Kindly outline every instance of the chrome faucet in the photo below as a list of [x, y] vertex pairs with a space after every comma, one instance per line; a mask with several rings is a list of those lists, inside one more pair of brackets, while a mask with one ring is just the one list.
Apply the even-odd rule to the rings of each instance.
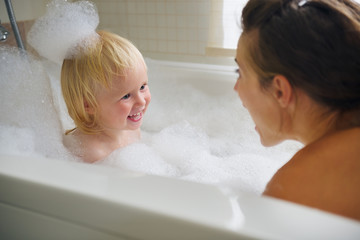
[[9, 33], [1, 24], [1, 20], [0, 23], [0, 42], [3, 42], [7, 40], [7, 35], [8, 37]]

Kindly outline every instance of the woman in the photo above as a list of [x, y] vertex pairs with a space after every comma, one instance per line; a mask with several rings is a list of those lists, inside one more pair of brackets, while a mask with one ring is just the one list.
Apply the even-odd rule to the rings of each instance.
[[270, 146], [277, 144], [287, 139], [293, 139], [302, 142], [304, 146], [289, 162], [279, 169], [268, 184], [263, 194], [313, 207], [358, 220], [360, 220], [360, 16], [360, 5], [350, 0], [250, 0], [243, 10], [242, 17], [243, 32], [239, 40], [236, 58], [239, 69], [239, 77], [234, 88], [254, 120], [263, 145]]

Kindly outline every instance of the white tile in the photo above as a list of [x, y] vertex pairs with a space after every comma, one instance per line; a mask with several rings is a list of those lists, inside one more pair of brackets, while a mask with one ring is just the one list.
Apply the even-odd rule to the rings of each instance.
[[197, 9], [199, 6], [200, 5], [196, 2], [187, 2], [186, 6], [187, 12], [186, 10], [186, 14], [194, 16], [198, 15], [198, 9]]
[[167, 25], [166, 20], [166, 16], [164, 15], [157, 15], [156, 22], [157, 20], [157, 27], [166, 27]]
[[207, 42], [205, 41], [202, 42], [201, 40], [199, 43], [198, 41], [198, 54], [201, 55], [205, 55], [205, 50], [207, 46]]
[[139, 27], [138, 30], [138, 37], [141, 39], [147, 39], [151, 38], [149, 36], [149, 29], [146, 27]]
[[176, 16], [171, 15], [167, 15], [166, 18], [166, 26], [169, 27], [173, 27], [173, 28], [177, 26]]
[[145, 10], [147, 14], [156, 14], [157, 12], [157, 8], [156, 3], [152, 1], [149, 1], [144, 3]]
[[208, 16], [200, 15], [198, 17], [198, 27], [201, 28], [208, 28], [209, 26], [209, 18]]
[[167, 37], [168, 35], [167, 39], [169, 40], [176, 41], [177, 39], [177, 29], [173, 28], [168, 28], [167, 31]]
[[158, 1], [154, 4], [156, 4], [156, 13], [159, 14], [165, 14], [166, 12], [166, 3], [163, 1]]
[[[199, 3], [198, 12], [199, 15], [210, 15], [211, 8], [212, 2], [213, 1], [204, 0], [206, 1], [202, 1]], [[223, 0], [219, 0], [221, 1]]]
[[158, 51], [160, 52], [164, 52], [162, 53], [167, 52], [168, 52], [168, 42], [166, 41], [158, 41]]
[[138, 39], [139, 37], [139, 32], [138, 27], [133, 27], [129, 28], [129, 37], [132, 39]]
[[133, 14], [132, 14], [128, 15], [129, 28], [130, 27], [135, 27], [139, 26], [138, 21], [138, 16]]
[[137, 22], [138, 24], [136, 25], [143, 27], [149, 26], [147, 24], [147, 17], [144, 13], [144, 15], [137, 15]]
[[168, 52], [171, 53], [176, 53], [177, 51], [177, 42], [175, 41], [168, 41]]
[[154, 14], [150, 14], [152, 15], [147, 15], [145, 16], [146, 20], [145, 26], [150, 27], [156, 27], [156, 15]]
[[158, 38], [158, 33], [157, 28], [151, 27], [149, 28], [147, 28], [148, 35], [148, 39], [150, 39], [157, 40]]
[[182, 2], [178, 1], [175, 3], [176, 13], [180, 15], [184, 15], [188, 14], [188, 8], [189, 10], [187, 3], [188, 2]]
[[136, 2], [132, 1], [127, 1], [127, 9], [128, 13], [133, 14], [137, 13], [136, 4]]
[[137, 43], [136, 45], [139, 49], [139, 50], [143, 51], [147, 51], [149, 49], [148, 44], [148, 40], [143, 40], [141, 39], [136, 42]]
[[186, 16], [178, 16], [180, 15], [176, 16], [177, 26], [178, 27], [183, 28], [187, 27], [188, 23]]
[[158, 45], [157, 41], [153, 40], [148, 40], [148, 46], [147, 50], [155, 52], [158, 51]]
[[208, 30], [206, 29], [198, 29], [198, 41], [207, 41], [208, 37]]
[[190, 41], [197, 41], [198, 39], [198, 28], [194, 28], [196, 29], [189, 29], [188, 34], [188, 38], [186, 38]]
[[188, 49], [188, 53], [191, 55], [198, 55], [200, 53], [199, 46], [198, 42], [196, 41], [189, 41]]
[[147, 5], [146, 7], [146, 2], [142, 1], [136, 1], [136, 13], [139, 14], [144, 14], [146, 13], [146, 9]]
[[189, 39], [188, 34], [189, 36], [188, 32], [189, 34], [189, 30], [185, 28], [180, 28], [182, 29], [178, 29], [177, 32], [177, 37], [176, 39], [180, 41], [185, 41]]
[[177, 52], [180, 53], [184, 54], [188, 53], [188, 48], [189, 50], [188, 46], [188, 42], [186, 41], [180, 41], [176, 44], [178, 44]]
[[129, 23], [128, 21], [129, 19], [127, 15], [123, 14], [121, 15], [119, 15], [117, 16], [119, 25], [121, 26], [125, 26], [127, 27]]
[[185, 27], [192, 28], [197, 28], [198, 26], [198, 17], [196, 16], [187, 16], [186, 19], [186, 24], [187, 26]]
[[158, 28], [156, 29], [157, 31], [157, 39], [160, 40], [167, 40], [168, 32], [167, 28]]
[[176, 13], [176, 7], [174, 2], [168, 2], [170, 1], [166, 2], [166, 14], [171, 15], [175, 15]]

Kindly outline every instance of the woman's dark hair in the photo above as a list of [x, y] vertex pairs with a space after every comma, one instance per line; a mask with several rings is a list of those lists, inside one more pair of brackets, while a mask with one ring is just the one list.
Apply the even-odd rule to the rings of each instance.
[[360, 6], [355, 2], [347, 0], [250, 0], [242, 11], [242, 19], [243, 37], [248, 38], [247, 55], [250, 60], [250, 66], [258, 73], [261, 85], [266, 88], [276, 74], [281, 74], [287, 77], [292, 86], [302, 89], [314, 100], [334, 110], [346, 111], [355, 109], [360, 107]]

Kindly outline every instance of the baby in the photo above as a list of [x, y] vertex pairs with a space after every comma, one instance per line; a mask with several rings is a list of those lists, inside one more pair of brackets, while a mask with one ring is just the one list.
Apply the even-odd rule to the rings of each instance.
[[93, 44], [83, 50], [73, 58], [64, 60], [61, 72], [61, 81], [62, 93], [70, 116], [76, 125], [74, 129], [66, 131], [64, 143], [69, 150], [84, 161], [90, 163], [104, 159], [115, 150], [137, 141], [140, 137], [140, 128], [143, 117], [151, 100], [151, 96], [148, 86], [147, 68], [143, 57], [136, 47], [127, 40], [117, 35], [104, 31], [98, 31], [99, 38], [95, 39]]

